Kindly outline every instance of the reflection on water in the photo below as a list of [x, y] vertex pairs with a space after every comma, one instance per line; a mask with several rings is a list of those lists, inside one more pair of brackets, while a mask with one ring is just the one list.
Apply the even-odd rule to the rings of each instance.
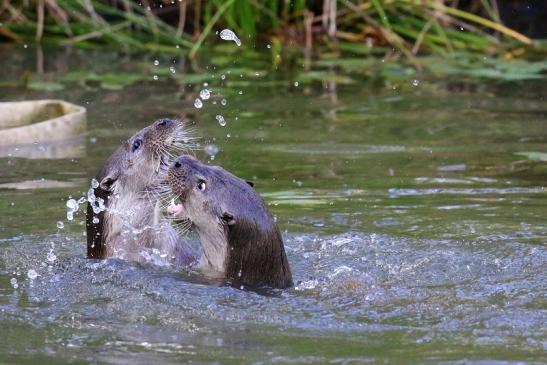
[[[75, 144], [83, 147], [81, 155], [52, 160], [4, 156], [0, 158], [0, 321], [3, 339], [0, 343], [0, 360], [8, 363], [81, 360], [93, 362], [134, 363], [345, 363], [539, 363], [544, 362], [547, 279], [545, 163], [529, 152], [546, 152], [545, 104], [536, 99], [546, 85], [478, 84], [463, 90], [444, 80], [424, 80], [408, 90], [378, 88], [363, 81], [357, 85], [294, 85], [294, 80], [277, 74], [268, 79], [223, 72], [219, 67], [209, 78], [183, 84], [151, 82], [108, 91], [88, 81], [83, 87], [69, 84], [61, 92], [23, 91], [9, 87], [0, 88], [1, 99], [57, 97], [88, 107], [89, 136]], [[116, 260], [98, 262], [84, 259], [85, 242], [82, 212], [58, 230], [55, 222], [65, 220], [67, 197], [79, 198], [105, 159], [129, 135], [161, 116], [184, 116], [191, 120], [204, 145], [215, 146], [214, 160], [244, 178], [253, 180], [282, 229], [296, 285], [291, 290], [256, 293], [217, 285], [189, 272]], [[88, 55], [89, 68], [98, 73], [117, 67], [122, 71], [138, 73], [139, 57], [115, 63], [113, 54]], [[59, 79], [79, 67], [77, 54], [61, 60], [45, 57], [43, 71]], [[193, 106], [205, 81], [212, 93], [199, 110]], [[16, 76], [22, 69], [11, 61], [5, 66]], [[21, 53], [13, 52], [8, 60], [23, 59]], [[219, 126], [216, 115], [224, 116], [227, 125]]]
[[0, 145], [0, 158], [15, 158], [38, 159], [66, 159], [83, 158], [86, 154], [86, 139], [83, 137], [74, 137], [72, 138], [55, 142], [17, 145], [5, 146]]

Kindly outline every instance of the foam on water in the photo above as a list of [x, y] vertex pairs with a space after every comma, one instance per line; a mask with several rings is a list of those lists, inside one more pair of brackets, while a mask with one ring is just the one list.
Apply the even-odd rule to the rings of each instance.
[[[286, 327], [293, 330], [334, 329], [338, 331], [371, 330], [380, 325], [411, 332], [427, 326], [430, 332], [457, 340], [460, 333], [475, 333], [484, 340], [520, 342], [525, 347], [538, 347], [547, 316], [534, 309], [547, 289], [547, 280], [527, 280], [531, 276], [546, 278], [543, 266], [547, 259], [547, 250], [513, 241], [493, 247], [480, 241], [473, 242], [412, 240], [374, 234], [347, 233], [333, 236], [298, 234], [285, 236], [288, 256], [293, 268], [295, 288], [285, 291], [271, 291], [278, 300], [256, 293], [217, 285], [196, 275], [181, 272], [169, 267], [147, 266], [116, 260], [97, 261], [83, 259], [85, 243], [76, 239], [69, 245], [64, 244], [53, 260], [51, 251], [44, 248], [54, 237], [45, 238], [23, 237], [17, 242], [1, 241], [0, 267], [6, 272], [25, 271], [32, 284], [20, 277], [16, 295], [38, 305], [48, 303], [41, 313], [29, 314], [15, 302], [0, 302], [0, 309], [11, 318], [23, 318], [37, 325], [45, 320], [50, 323], [60, 325], [67, 320], [66, 313], [73, 312], [82, 323], [113, 321], [121, 329], [125, 326], [132, 327], [144, 315], [153, 326], [167, 326], [173, 328], [197, 328], [213, 330], [213, 322], [234, 323], [253, 323]], [[147, 254], [160, 256], [159, 251]], [[87, 328], [89, 335], [94, 332], [92, 328]]]

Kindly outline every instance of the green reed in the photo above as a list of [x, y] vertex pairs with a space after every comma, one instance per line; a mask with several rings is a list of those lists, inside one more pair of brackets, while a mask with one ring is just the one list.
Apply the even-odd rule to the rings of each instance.
[[161, 1], [101, 0], [0, 0], [0, 37], [15, 40], [27, 41], [34, 39], [39, 42], [86, 46], [106, 45], [120, 47], [126, 50], [141, 50], [175, 52], [187, 49], [192, 57], [198, 52], [204, 41], [213, 31], [228, 27], [237, 33], [244, 43], [251, 44], [261, 40], [289, 46], [296, 46], [311, 50], [318, 44], [337, 49], [340, 43], [351, 43], [372, 48], [382, 47], [396, 55], [401, 54], [411, 60], [422, 52], [444, 54], [460, 50], [495, 53], [519, 46], [534, 46], [534, 41], [500, 23], [495, 0], [475, 0], [475, 13], [451, 6], [454, 1], [440, 0], [330, 0], [316, 1], [296, 0], [292, 1], [272, 0], [165, 0]]

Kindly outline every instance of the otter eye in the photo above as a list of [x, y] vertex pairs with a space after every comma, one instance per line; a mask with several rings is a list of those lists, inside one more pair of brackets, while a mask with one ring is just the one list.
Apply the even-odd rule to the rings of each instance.
[[133, 143], [132, 148], [132, 152], [134, 152], [141, 147], [142, 143], [142, 140], [140, 139], [136, 139]]
[[199, 180], [198, 185], [197, 185], [199, 190], [201, 191], [205, 191], [206, 187], [206, 184], [204, 180]]
[[158, 124], [159, 126], [163, 126], [167, 125], [167, 119], [162, 119]]

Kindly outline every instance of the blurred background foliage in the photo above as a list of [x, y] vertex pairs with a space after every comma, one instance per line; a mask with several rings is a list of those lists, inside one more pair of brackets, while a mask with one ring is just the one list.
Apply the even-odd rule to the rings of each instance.
[[247, 47], [254, 47], [262, 41], [276, 48], [302, 48], [308, 57], [315, 57], [325, 49], [359, 55], [379, 55], [383, 57], [402, 58], [416, 64], [416, 56], [425, 54], [448, 55], [461, 50], [468, 52], [509, 57], [537, 58], [544, 56], [545, 43], [537, 39], [545, 36], [547, 24], [547, 2], [542, 0], [530, 1], [488, 0], [325, 0], [319, 1], [289, 0], [141, 0], [0, 0], [0, 40], [22, 42], [35, 41], [48, 44], [77, 45], [82, 47], [113, 46], [128, 51], [158, 51], [170, 53], [187, 51], [191, 57], [196, 55], [207, 36], [224, 28], [229, 28], [237, 33]]

